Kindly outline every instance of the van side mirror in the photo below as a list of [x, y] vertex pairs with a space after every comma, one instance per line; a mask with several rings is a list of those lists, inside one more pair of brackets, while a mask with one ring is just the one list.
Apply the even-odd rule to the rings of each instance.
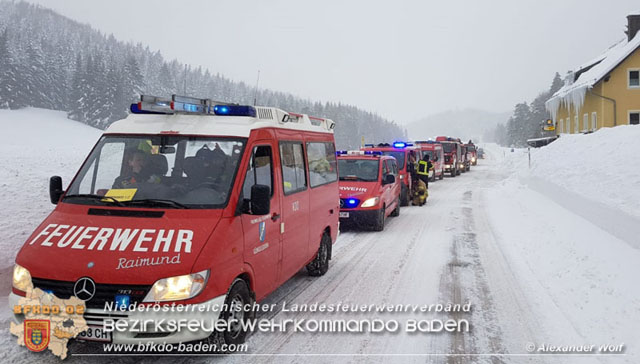
[[62, 180], [60, 176], [52, 176], [50, 179], [49, 183], [49, 187], [50, 199], [52, 204], [57, 204], [59, 201], [64, 192], [62, 188]]
[[251, 213], [254, 215], [265, 215], [270, 213], [270, 207], [271, 191], [269, 186], [256, 184], [252, 186], [251, 191], [251, 198], [250, 202], [251, 206]]
[[389, 174], [385, 176], [384, 182], [385, 186], [387, 184], [391, 184], [395, 183], [395, 176], [393, 174]]

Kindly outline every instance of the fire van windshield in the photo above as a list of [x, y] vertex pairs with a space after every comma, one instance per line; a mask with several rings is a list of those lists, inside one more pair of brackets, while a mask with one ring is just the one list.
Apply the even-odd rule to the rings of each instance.
[[379, 161], [367, 159], [368, 160], [352, 159], [338, 159], [338, 169], [339, 179], [343, 181], [347, 181], [351, 180], [358, 181], [374, 182], [378, 180], [379, 166]]
[[226, 206], [244, 148], [246, 140], [239, 139], [180, 136], [107, 136], [102, 137], [81, 169], [77, 177], [67, 191], [63, 202], [78, 204], [97, 205], [109, 205], [152, 208], [222, 208]]
[[403, 151], [382, 151], [383, 155], [386, 155], [394, 157], [397, 161], [398, 167], [401, 171], [404, 167], [405, 157], [405, 152]]
[[454, 151], [455, 149], [455, 144], [453, 143], [448, 143], [442, 142], [443, 150], [446, 153], [450, 153]]

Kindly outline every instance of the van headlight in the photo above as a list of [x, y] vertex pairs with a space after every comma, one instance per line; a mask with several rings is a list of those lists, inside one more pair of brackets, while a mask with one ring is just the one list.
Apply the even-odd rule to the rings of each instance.
[[372, 207], [378, 204], [379, 200], [379, 197], [374, 197], [366, 200], [362, 203], [361, 207], [365, 208], [366, 207]]
[[160, 279], [161, 280], [156, 281], [142, 302], [150, 302], [173, 301], [190, 299], [198, 295], [203, 290], [209, 275], [209, 270], [206, 270], [196, 273]]
[[33, 288], [32, 283], [30, 272], [25, 268], [17, 264], [15, 264], [13, 272], [13, 287], [21, 291], [25, 292], [29, 289]]

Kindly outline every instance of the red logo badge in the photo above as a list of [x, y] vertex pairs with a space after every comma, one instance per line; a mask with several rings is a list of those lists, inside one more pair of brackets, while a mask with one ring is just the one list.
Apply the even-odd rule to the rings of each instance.
[[24, 338], [25, 346], [30, 350], [36, 352], [40, 352], [47, 348], [50, 340], [50, 320], [24, 320]]

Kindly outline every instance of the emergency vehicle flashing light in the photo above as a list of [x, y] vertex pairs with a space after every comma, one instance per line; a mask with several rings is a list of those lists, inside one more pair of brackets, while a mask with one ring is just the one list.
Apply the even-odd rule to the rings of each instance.
[[354, 198], [349, 198], [345, 200], [345, 207], [348, 208], [353, 208], [358, 206], [359, 202], [359, 200]]
[[165, 99], [155, 96], [141, 95], [140, 102], [131, 105], [130, 109], [132, 113], [139, 114], [164, 114], [187, 113], [215, 115], [256, 117], [257, 113], [254, 106], [230, 104], [215, 101], [208, 99], [201, 99], [184, 96], [172, 95], [171, 99]]
[[394, 142], [393, 145], [394, 148], [404, 148], [410, 146], [414, 145], [413, 144], [404, 142]]
[[340, 156], [341, 155], [366, 155], [377, 156], [381, 156], [384, 154], [380, 151], [368, 151], [354, 150], [348, 151], [342, 150], [340, 151], [336, 151], [336, 155]]

